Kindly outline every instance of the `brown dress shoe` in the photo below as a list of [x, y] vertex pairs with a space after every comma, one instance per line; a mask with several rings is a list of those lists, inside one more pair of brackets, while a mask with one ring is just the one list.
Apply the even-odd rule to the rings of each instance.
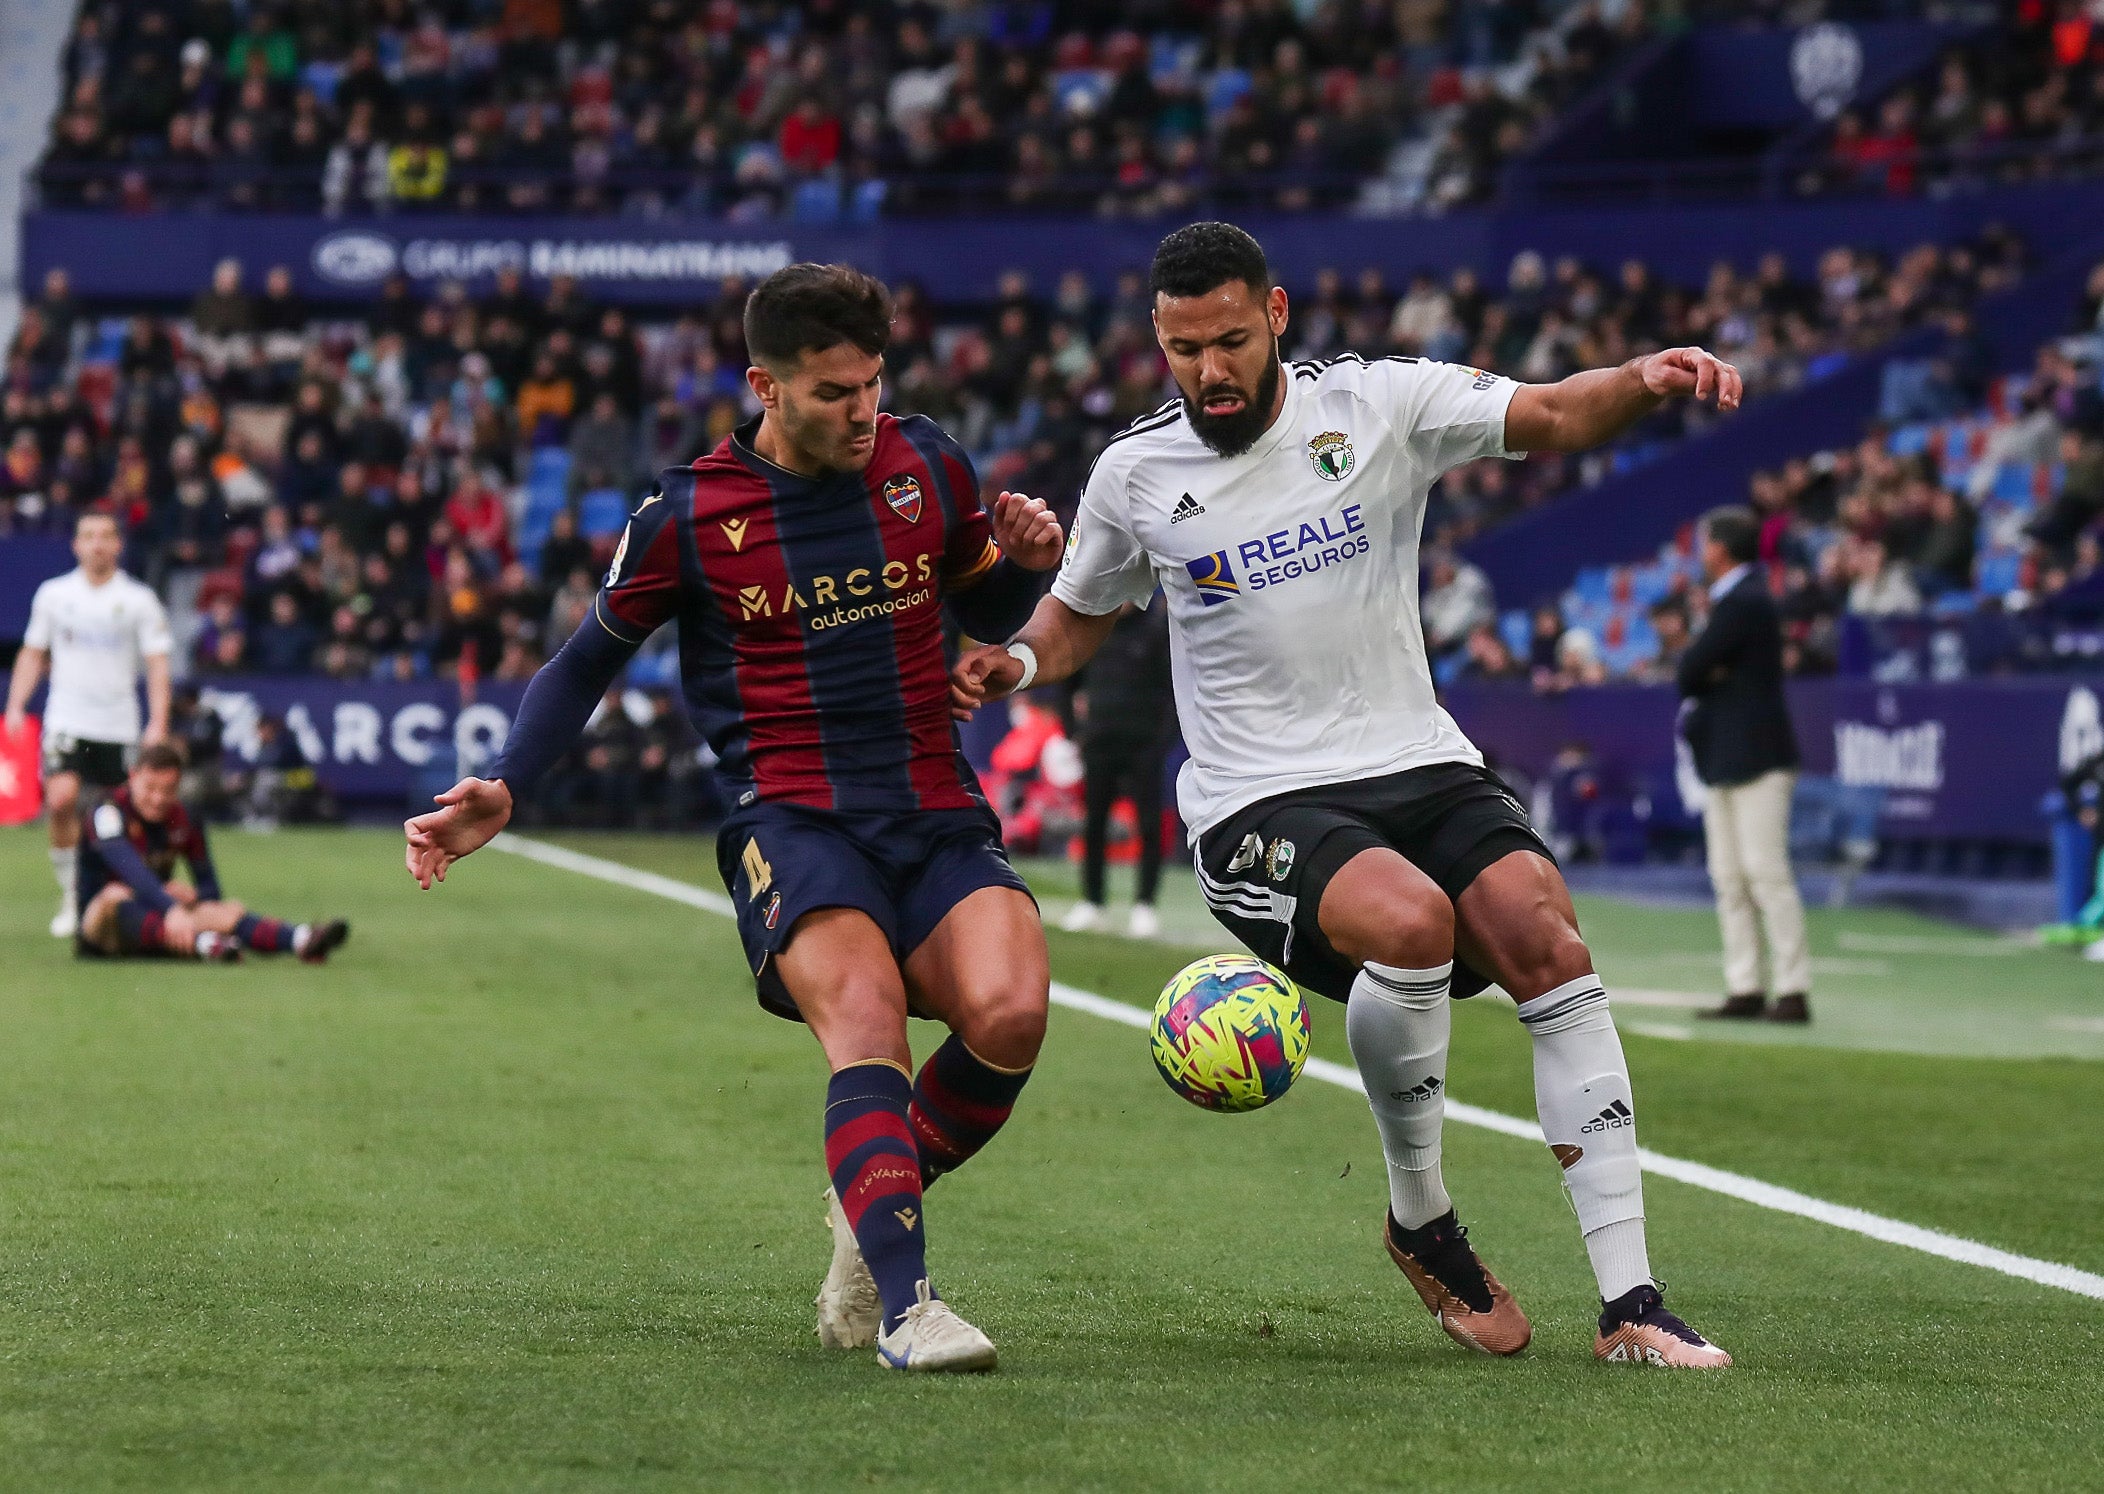
[[1696, 1014], [1702, 1019], [1759, 1020], [1767, 1013], [1767, 999], [1763, 993], [1748, 994], [1728, 996], [1720, 1006], [1700, 1011]]
[[1807, 998], [1803, 993], [1780, 995], [1767, 1015], [1767, 1020], [1779, 1023], [1806, 1024], [1811, 1020]]

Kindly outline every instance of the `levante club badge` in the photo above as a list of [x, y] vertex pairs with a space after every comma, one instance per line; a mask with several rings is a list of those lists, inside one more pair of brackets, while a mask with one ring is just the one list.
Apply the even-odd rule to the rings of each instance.
[[1317, 435], [1308, 444], [1311, 461], [1315, 474], [1327, 481], [1342, 481], [1354, 467], [1354, 454], [1349, 436], [1343, 433], [1331, 431]]
[[909, 522], [917, 522], [922, 510], [922, 490], [916, 478], [909, 475], [900, 475], [890, 479], [885, 483], [883, 491], [887, 501], [894, 510]]

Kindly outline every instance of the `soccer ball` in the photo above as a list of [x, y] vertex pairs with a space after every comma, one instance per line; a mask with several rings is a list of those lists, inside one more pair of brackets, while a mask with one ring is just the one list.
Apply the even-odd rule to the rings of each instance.
[[1221, 955], [1198, 960], [1177, 973], [1163, 989], [1154, 1009], [1150, 1046], [1154, 1061], [1171, 1089], [1195, 1105], [1224, 1113], [1257, 1110], [1282, 1096], [1300, 1074], [1309, 1050], [1311, 1025], [1306, 1002], [1296, 985], [1279, 970], [1251, 956]]

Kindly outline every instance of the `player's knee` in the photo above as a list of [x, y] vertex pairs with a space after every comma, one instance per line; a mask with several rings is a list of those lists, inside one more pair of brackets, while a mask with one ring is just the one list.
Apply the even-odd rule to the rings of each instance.
[[55, 776], [46, 781], [45, 790], [47, 808], [54, 817], [71, 817], [77, 810], [79, 799], [79, 782], [71, 774]]
[[1007, 1068], [1019, 1068], [1034, 1063], [1045, 1037], [1047, 1022], [1047, 993], [1042, 983], [1015, 980], [994, 989], [970, 1003], [959, 1031], [968, 1047], [986, 1061]]
[[1351, 935], [1352, 949], [1339, 949], [1358, 964], [1373, 963], [1404, 969], [1424, 969], [1441, 965], [1453, 959], [1455, 926], [1452, 903], [1443, 895], [1402, 899], [1383, 908], [1379, 917]]
[[189, 910], [177, 907], [168, 910], [163, 919], [164, 943], [172, 949], [186, 949], [194, 943], [198, 934], [203, 931]]

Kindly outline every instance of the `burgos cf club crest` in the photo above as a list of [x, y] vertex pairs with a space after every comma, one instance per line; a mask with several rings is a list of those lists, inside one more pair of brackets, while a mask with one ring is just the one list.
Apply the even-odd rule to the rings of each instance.
[[1203, 604], [1209, 608], [1240, 594], [1241, 589], [1229, 561], [1227, 552], [1222, 550], [1188, 561], [1186, 567], [1194, 582]]
[[1331, 431], [1320, 434], [1308, 442], [1309, 453], [1314, 472], [1322, 479], [1334, 482], [1343, 480], [1353, 468], [1355, 460], [1350, 437], [1343, 433]]
[[922, 510], [922, 490], [916, 478], [910, 475], [899, 475], [888, 480], [883, 487], [884, 497], [893, 510], [909, 522], [917, 522]]

